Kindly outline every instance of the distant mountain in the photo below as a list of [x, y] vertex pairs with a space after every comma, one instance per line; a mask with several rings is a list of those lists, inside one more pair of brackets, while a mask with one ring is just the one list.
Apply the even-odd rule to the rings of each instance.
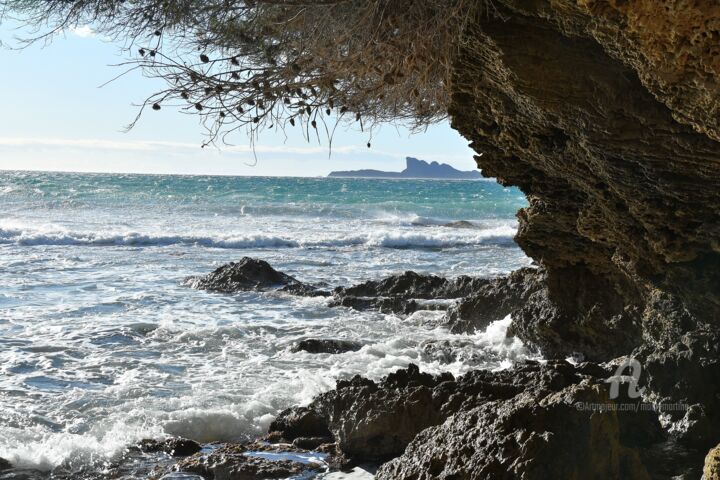
[[440, 164], [434, 161], [429, 163], [412, 157], [406, 157], [406, 168], [401, 172], [391, 172], [369, 169], [346, 171], [333, 171], [327, 177], [377, 178], [402, 178], [425, 179], [479, 179], [483, 177], [480, 172], [476, 170], [470, 171], [460, 171], [447, 164]]

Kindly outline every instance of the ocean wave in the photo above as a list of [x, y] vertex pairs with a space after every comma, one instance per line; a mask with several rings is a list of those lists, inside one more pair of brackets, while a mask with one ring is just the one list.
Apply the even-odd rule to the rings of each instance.
[[347, 235], [343, 234], [304, 238], [296, 238], [258, 233], [242, 235], [167, 235], [137, 232], [98, 233], [83, 231], [50, 231], [10, 228], [0, 228], [0, 244], [24, 246], [58, 245], [79, 246], [119, 246], [142, 247], [182, 245], [227, 249], [274, 248], [363, 247], [410, 248], [446, 248], [488, 244], [511, 245], [516, 231], [514, 226], [503, 225], [490, 228], [461, 231], [437, 230], [418, 233], [414, 231], [380, 230], [364, 233]]

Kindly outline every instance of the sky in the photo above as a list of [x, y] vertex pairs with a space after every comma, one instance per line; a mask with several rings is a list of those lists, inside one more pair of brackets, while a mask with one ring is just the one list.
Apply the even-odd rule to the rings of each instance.
[[135, 128], [128, 132], [123, 129], [134, 119], [143, 100], [163, 85], [157, 80], [147, 79], [137, 71], [99, 88], [124, 70], [116, 65], [126, 59], [121, 46], [97, 35], [88, 26], [80, 26], [57, 36], [47, 47], [39, 44], [19, 50], [17, 23], [0, 23], [0, 89], [2, 101], [0, 119], [0, 170], [46, 170], [59, 171], [296, 176], [323, 176], [333, 170], [372, 168], [387, 170], [403, 170], [406, 156], [448, 163], [462, 170], [474, 169], [473, 153], [466, 141], [445, 122], [413, 135], [407, 130], [385, 125], [373, 135], [371, 148], [367, 148], [368, 134], [339, 128], [334, 139], [330, 159], [327, 143], [307, 142], [300, 136], [285, 138], [282, 132], [265, 132], [256, 143], [257, 162], [245, 134], [239, 133], [231, 146], [199, 148], [206, 138], [197, 116], [183, 114], [170, 108], [145, 112]]

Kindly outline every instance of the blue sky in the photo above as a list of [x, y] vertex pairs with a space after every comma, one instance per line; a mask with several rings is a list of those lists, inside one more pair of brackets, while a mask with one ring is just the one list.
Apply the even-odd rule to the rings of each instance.
[[0, 169], [206, 174], [310, 176], [326, 175], [331, 170], [370, 168], [402, 170], [405, 155], [444, 162], [465, 170], [476, 168], [467, 142], [444, 122], [412, 136], [407, 130], [386, 126], [374, 134], [371, 148], [367, 149], [368, 134], [351, 130], [338, 132], [333, 142], [333, 154], [329, 159], [327, 144], [308, 143], [299, 136], [286, 139], [282, 133], [265, 132], [256, 145], [258, 160], [256, 165], [246, 135], [238, 134], [232, 147], [200, 149], [204, 136], [198, 118], [166, 108], [158, 112], [148, 110], [133, 130], [127, 133], [122, 130], [136, 115], [139, 103], [161, 85], [158, 81], [145, 78], [137, 71], [101, 88], [97, 88], [123, 71], [113, 65], [125, 59], [120, 45], [104, 40], [85, 27], [66, 32], [47, 46], [35, 45], [20, 51], [12, 50], [19, 44], [12, 39], [18, 34], [13, 23], [0, 24], [0, 66], [0, 89], [3, 101], [0, 119]]

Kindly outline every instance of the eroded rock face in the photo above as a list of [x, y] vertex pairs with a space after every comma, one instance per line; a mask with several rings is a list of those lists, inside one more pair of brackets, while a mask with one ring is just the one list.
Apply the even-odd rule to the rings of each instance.
[[544, 281], [513, 314], [512, 332], [550, 358], [580, 353], [589, 360], [602, 361], [633, 352], [643, 365], [647, 398], [657, 402], [689, 405], [687, 412], [673, 412], [665, 418], [667, 430], [685, 444], [706, 449], [720, 441], [720, 432], [710, 426], [720, 422], [719, 336], [720, 332], [720, 150], [718, 61], [720, 12], [717, 2], [554, 0], [502, 0], [494, 2], [498, 15], [484, 14], [469, 23], [455, 61], [451, 113], [452, 125], [470, 141], [483, 174], [497, 177], [502, 184], [519, 186], [528, 196], [529, 207], [519, 212], [518, 245], [543, 268]]
[[440, 426], [429, 428], [418, 435], [400, 458], [383, 465], [376, 476], [377, 480], [462, 479], [484, 478], [489, 480], [521, 478], [531, 480], [543, 480], [552, 478], [573, 479], [646, 479], [650, 478], [636, 450], [621, 443], [618, 417], [614, 413], [591, 414], [576, 407], [576, 402], [600, 403], [608, 401], [600, 386], [584, 381], [544, 397], [521, 394], [511, 400], [489, 401], [469, 410], [464, 410], [452, 416]]
[[[717, 140], [717, 103], [709, 100], [718, 96], [712, 38], [717, 7], [702, 1], [686, 7], [661, 1], [610, 2], [561, 0], [528, 2], [505, 0], [494, 3], [501, 17], [485, 14], [469, 25], [455, 62], [451, 115], [453, 126], [472, 142], [482, 171], [508, 185], [517, 185], [527, 194], [530, 206], [519, 213], [520, 227], [516, 240], [525, 251], [546, 269], [547, 291], [517, 317], [519, 336], [555, 356], [581, 351], [589, 358], [607, 359], [643, 343], [646, 324], [660, 311], [650, 308], [650, 300], [661, 293], [682, 304], [696, 322], [714, 323], [720, 312], [719, 234], [720, 226], [720, 146]], [[611, 339], [623, 339], [620, 346], [610, 347]], [[648, 34], [643, 25], [653, 26]]]
[[523, 268], [505, 276], [479, 283], [453, 307], [448, 311], [448, 321], [451, 331], [457, 333], [472, 332], [478, 330], [483, 330], [492, 322], [505, 317], [522, 307], [528, 300], [532, 294], [543, 288], [543, 281], [544, 275], [541, 270], [533, 268]]

